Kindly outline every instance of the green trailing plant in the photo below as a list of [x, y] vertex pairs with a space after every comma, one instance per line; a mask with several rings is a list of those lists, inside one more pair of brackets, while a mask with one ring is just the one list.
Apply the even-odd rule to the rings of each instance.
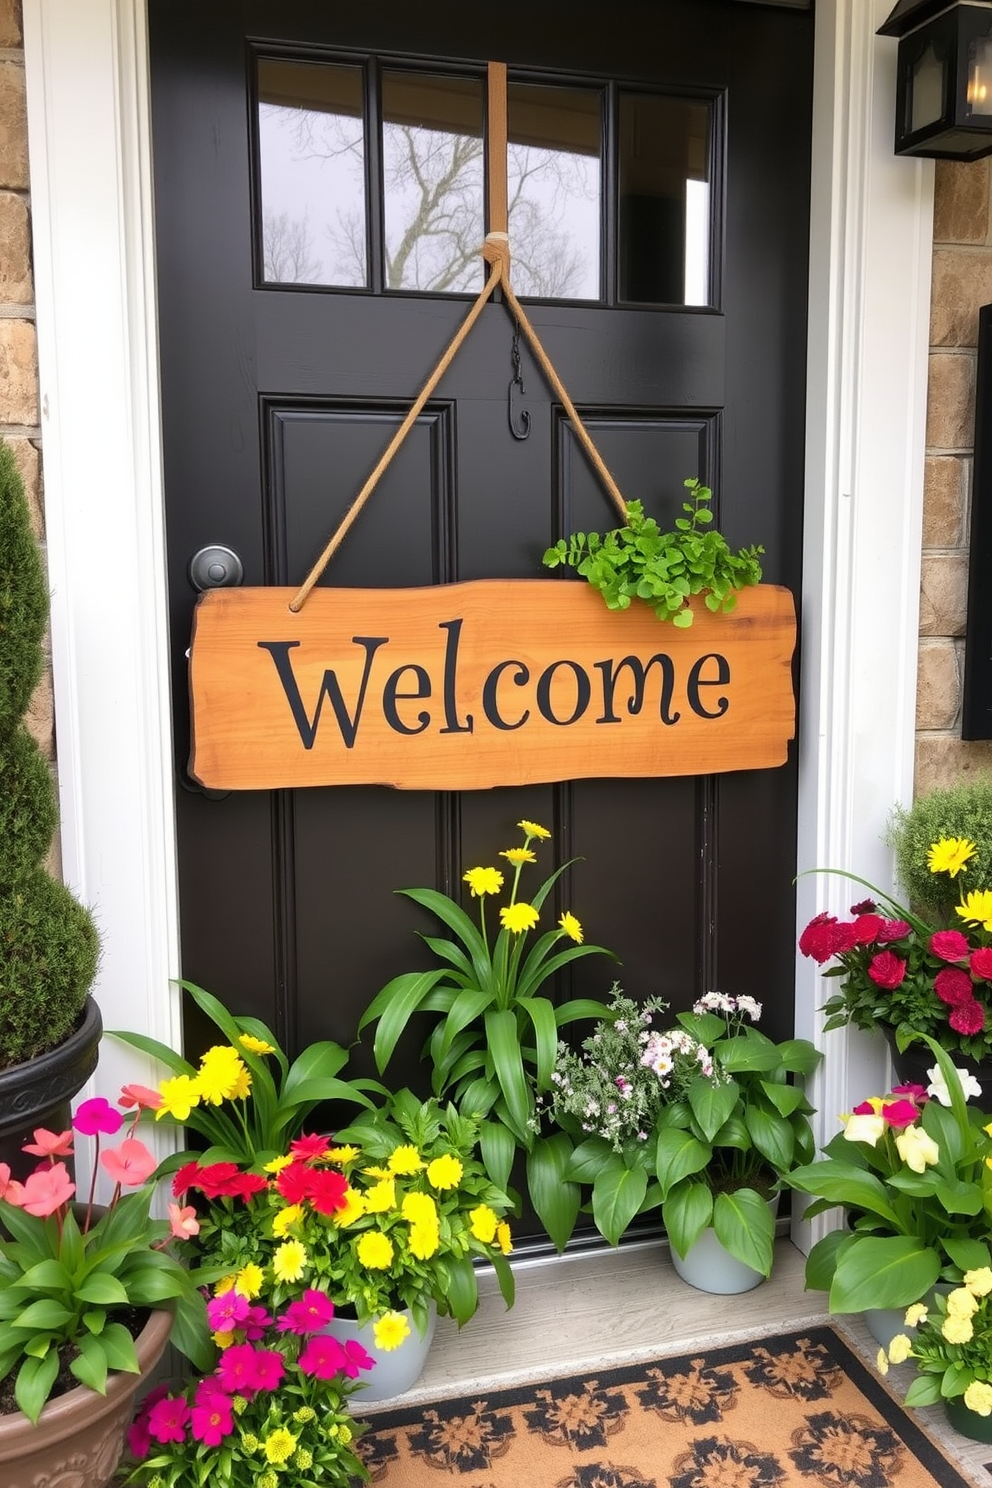
[[48, 594], [40, 555], [32, 531], [23, 485], [9, 446], [0, 442], [0, 1032], [0, 1068], [20, 1064], [61, 1044], [79, 1023], [98, 962], [98, 935], [92, 915], [43, 865], [58, 817], [49, 765], [22, 722], [43, 666], [42, 642], [48, 613]]
[[894, 851], [898, 877], [911, 905], [924, 915], [941, 922], [953, 923], [960, 885], [954, 878], [935, 876], [928, 863], [932, 844], [945, 839], [962, 839], [970, 842], [975, 850], [966, 865], [965, 890], [992, 884], [992, 773], [984, 772], [970, 779], [922, 793], [908, 808], [896, 807], [891, 814], [885, 839]]
[[559, 541], [542, 556], [544, 565], [553, 569], [564, 564], [574, 569], [602, 594], [609, 609], [626, 610], [636, 598], [649, 605], [659, 620], [669, 620], [682, 629], [694, 623], [690, 597], [702, 594], [708, 610], [725, 613], [734, 610], [739, 589], [760, 583], [762, 572], [758, 555], [765, 551], [760, 545], [734, 552], [712, 524], [711, 490], [692, 477], [684, 482], [691, 498], [682, 504], [686, 516], [676, 519], [674, 531], [662, 532], [654, 518], [645, 517], [642, 502], [627, 502], [626, 524], [603, 535], [579, 532]]

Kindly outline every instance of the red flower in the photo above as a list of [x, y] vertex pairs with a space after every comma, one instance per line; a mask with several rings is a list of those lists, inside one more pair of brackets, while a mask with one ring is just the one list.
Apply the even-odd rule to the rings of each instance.
[[328, 1137], [318, 1134], [304, 1134], [290, 1143], [290, 1151], [293, 1156], [305, 1161], [311, 1161], [322, 1156], [329, 1148]]
[[935, 991], [940, 999], [951, 1006], [955, 1006], [974, 1000], [973, 984], [969, 974], [960, 968], [947, 966], [937, 973], [934, 982]]
[[877, 905], [873, 899], [869, 898], [855, 904], [850, 907], [850, 913], [854, 916], [874, 913], [877, 909]]
[[860, 1115], [875, 1115], [875, 1109], [871, 1102], [866, 1100], [853, 1108], [853, 1114]]
[[868, 967], [868, 976], [880, 987], [887, 990], [893, 990], [901, 984], [905, 976], [907, 963], [890, 951], [886, 950], [874, 955]]
[[985, 980], [992, 980], [992, 947], [984, 947], [973, 951], [969, 963], [972, 976]]
[[904, 1128], [914, 1123], [919, 1115], [919, 1110], [912, 1100], [903, 1099], [898, 1101], [883, 1105], [881, 1114], [888, 1125], [898, 1128]]
[[174, 1176], [172, 1186], [173, 1197], [180, 1198], [191, 1186], [197, 1186], [200, 1170], [198, 1162], [194, 1160], [187, 1163], [178, 1170]]
[[247, 1172], [229, 1180], [224, 1187], [224, 1196], [239, 1198], [246, 1203], [250, 1197], [268, 1188], [268, 1181], [262, 1175]]
[[905, 920], [897, 919], [895, 920], [885, 920], [877, 938], [880, 943], [887, 943], [904, 938], [911, 933], [911, 926]]
[[862, 945], [870, 944], [876, 941], [884, 925], [884, 921], [882, 917], [874, 913], [861, 913], [853, 923], [853, 931], [856, 943]]
[[833, 946], [833, 953], [839, 956], [855, 948], [859, 943], [856, 931], [856, 922], [840, 922], [834, 927]]
[[932, 953], [940, 959], [949, 962], [960, 961], [968, 955], [969, 944], [966, 936], [957, 930], [942, 930], [934, 933], [930, 938], [929, 947]]
[[976, 1000], [972, 999], [953, 1007], [948, 1020], [951, 1027], [963, 1035], [974, 1035], [983, 1031], [985, 1024], [985, 1018], [984, 1009]]
[[276, 1178], [276, 1188], [289, 1205], [303, 1202], [309, 1196], [309, 1185], [314, 1172], [302, 1161], [295, 1161], [289, 1165], [281, 1169]]
[[799, 950], [806, 956], [811, 957], [821, 964], [834, 954], [836, 918], [823, 911], [811, 920], [799, 938]]
[[189, 1186], [198, 1187], [206, 1197], [211, 1199], [224, 1196], [230, 1192], [229, 1186], [232, 1180], [237, 1180], [240, 1176], [237, 1164], [232, 1162], [221, 1162], [198, 1168], [197, 1178]]
[[326, 1216], [346, 1206], [345, 1196], [349, 1183], [342, 1173], [334, 1170], [320, 1170], [311, 1172], [307, 1195], [315, 1211]]

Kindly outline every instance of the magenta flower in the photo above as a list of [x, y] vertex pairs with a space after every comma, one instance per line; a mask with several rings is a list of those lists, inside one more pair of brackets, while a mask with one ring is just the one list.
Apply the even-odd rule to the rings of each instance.
[[260, 1390], [271, 1391], [276, 1389], [281, 1383], [285, 1374], [286, 1362], [282, 1354], [278, 1350], [257, 1349], [255, 1353], [255, 1389]]
[[325, 1380], [330, 1380], [344, 1370], [353, 1378], [357, 1376], [357, 1368], [353, 1374], [348, 1367], [349, 1359], [345, 1349], [339, 1340], [329, 1335], [318, 1335], [309, 1339], [299, 1356], [298, 1366], [301, 1373]]
[[899, 986], [905, 977], [907, 963], [890, 951], [886, 950], [874, 955], [868, 967], [868, 975], [880, 988], [892, 990]]
[[985, 1015], [983, 1007], [975, 999], [969, 999], [961, 1002], [952, 1008], [948, 1021], [951, 1027], [963, 1035], [970, 1036], [980, 1033], [984, 1030], [985, 1022]]
[[100, 1162], [115, 1183], [125, 1187], [140, 1187], [147, 1181], [158, 1166], [156, 1158], [142, 1142], [134, 1137], [123, 1140], [118, 1148], [105, 1150], [100, 1155]]
[[127, 1435], [128, 1451], [138, 1460], [143, 1460], [148, 1455], [151, 1445], [151, 1437], [148, 1430], [148, 1421], [151, 1409], [158, 1401], [164, 1399], [169, 1394], [169, 1385], [163, 1384], [152, 1389], [144, 1398], [137, 1415], [128, 1430]]
[[146, 1426], [150, 1437], [159, 1443], [174, 1442], [183, 1442], [185, 1438], [185, 1427], [190, 1418], [190, 1409], [183, 1396], [161, 1398], [155, 1402], [148, 1414]]
[[256, 1381], [256, 1349], [249, 1343], [232, 1344], [223, 1350], [219, 1357], [216, 1372], [217, 1377], [223, 1390], [231, 1394], [239, 1394], [250, 1398], [258, 1388]]
[[24, 1145], [22, 1151], [42, 1158], [73, 1155], [73, 1134], [71, 1129], [57, 1134], [42, 1128], [34, 1131], [34, 1143]]
[[255, 1305], [249, 1308], [247, 1316], [240, 1325], [240, 1329], [248, 1342], [257, 1341], [263, 1337], [267, 1329], [272, 1326], [273, 1318], [263, 1306]]
[[357, 1340], [350, 1339], [346, 1341], [344, 1346], [347, 1360], [344, 1366], [344, 1372], [351, 1378], [356, 1379], [360, 1370], [369, 1370], [375, 1367], [375, 1360]]
[[970, 948], [967, 937], [961, 932], [957, 930], [942, 930], [934, 933], [930, 938], [929, 947], [932, 953], [940, 959], [949, 962], [962, 960], [967, 956]]
[[233, 1288], [207, 1301], [208, 1323], [214, 1332], [231, 1332], [247, 1319], [250, 1309], [248, 1299], [238, 1293]]
[[901, 919], [885, 920], [882, 928], [877, 937], [878, 943], [885, 943], [901, 939], [909, 935], [912, 928], [909, 923]]
[[217, 1396], [223, 1401], [229, 1399], [215, 1373], [202, 1378], [197, 1382], [194, 1397], [194, 1406], [208, 1406]]
[[881, 1114], [888, 1125], [900, 1129], [912, 1125], [917, 1119], [920, 1111], [912, 1100], [902, 1099], [883, 1105]]
[[334, 1316], [334, 1305], [324, 1292], [314, 1289], [308, 1289], [301, 1297], [290, 1304], [276, 1322], [276, 1329], [281, 1332], [291, 1332], [300, 1336], [319, 1332]]
[[928, 1099], [925, 1087], [914, 1082], [893, 1086], [891, 1094], [903, 1096], [912, 1101], [918, 1106], [925, 1104]]
[[104, 1097], [94, 1097], [81, 1103], [74, 1114], [72, 1123], [76, 1130], [87, 1136], [94, 1136], [100, 1133], [108, 1135], [117, 1134], [124, 1121], [122, 1113], [111, 1106]]
[[947, 965], [936, 974], [934, 981], [934, 989], [941, 1000], [953, 1007], [962, 1003], [974, 1000], [972, 979], [963, 969]]
[[229, 1398], [219, 1391], [211, 1394], [204, 1404], [194, 1404], [191, 1413], [191, 1428], [193, 1437], [207, 1446], [218, 1446], [225, 1437], [231, 1434], [234, 1428], [233, 1408]]
[[977, 949], [971, 954], [969, 964], [973, 976], [986, 980], [992, 980], [992, 947], [982, 947]]

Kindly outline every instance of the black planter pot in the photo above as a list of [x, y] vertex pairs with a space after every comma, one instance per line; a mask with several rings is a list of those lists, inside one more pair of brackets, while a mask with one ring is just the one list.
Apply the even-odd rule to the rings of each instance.
[[55, 1049], [22, 1064], [0, 1071], [0, 1160], [9, 1165], [14, 1176], [22, 1179], [36, 1166], [37, 1160], [21, 1152], [23, 1142], [31, 1141], [35, 1128], [42, 1127], [58, 1132], [70, 1126], [70, 1101], [82, 1088], [97, 1066], [99, 1044], [102, 1033], [102, 1020], [98, 1006], [90, 996], [86, 1003], [81, 1023], [73, 1034]]
[[[936, 1065], [936, 1060], [928, 1046], [918, 1043], [910, 1044], [904, 1052], [898, 1051], [893, 1030], [886, 1027], [883, 1031], [890, 1050], [893, 1063], [899, 1082], [919, 1084], [925, 1087], [930, 1083], [928, 1071]], [[982, 1084], [983, 1095], [992, 1099], [992, 1061], [978, 1062], [955, 1050], [948, 1053], [955, 1067], [965, 1069]]]

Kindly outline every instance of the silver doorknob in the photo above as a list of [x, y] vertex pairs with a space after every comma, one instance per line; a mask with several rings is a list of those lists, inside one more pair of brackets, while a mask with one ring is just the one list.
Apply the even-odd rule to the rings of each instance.
[[243, 581], [244, 570], [241, 558], [232, 550], [222, 545], [210, 545], [202, 548], [193, 555], [188, 564], [188, 576], [193, 587], [200, 592], [210, 588], [239, 586]]

